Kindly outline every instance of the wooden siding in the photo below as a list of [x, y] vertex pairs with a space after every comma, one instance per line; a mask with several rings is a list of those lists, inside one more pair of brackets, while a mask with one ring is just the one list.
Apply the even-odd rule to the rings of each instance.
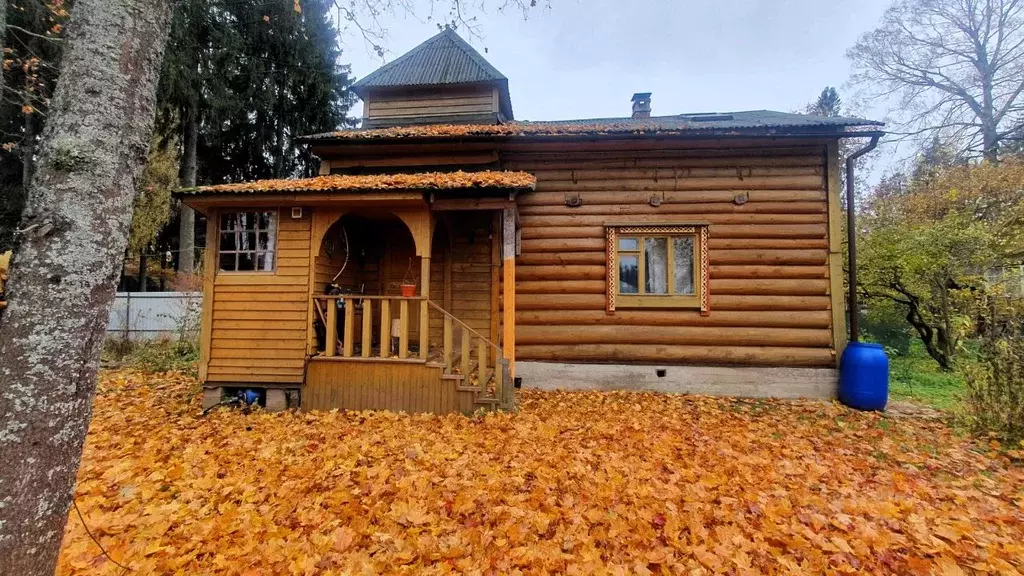
[[241, 383], [282, 383], [295, 384], [302, 383], [307, 331], [310, 223], [309, 211], [300, 219], [292, 219], [285, 209], [280, 212], [276, 271], [257, 273], [217, 272], [212, 282], [212, 305], [210, 312], [209, 352], [205, 378], [206, 382]]
[[384, 409], [411, 412], [446, 413], [454, 412], [471, 413], [477, 408], [473, 391], [459, 390], [458, 380], [442, 378], [440, 368], [417, 362], [400, 362], [312, 359], [309, 364], [306, 381], [302, 389], [302, 404], [304, 409], [313, 410], [345, 409], [350, 410]]
[[[829, 258], [829, 216], [826, 197], [824, 145], [819, 143], [781, 147], [720, 148], [709, 142], [702, 148], [632, 150], [603, 143], [591, 146], [584, 144], [519, 144], [503, 154], [503, 168], [536, 173], [537, 191], [518, 197], [523, 251], [516, 261], [516, 352], [519, 360], [574, 362], [633, 362], [799, 366], [834, 366]], [[605, 224], [612, 221], [651, 224], [661, 222], [705, 222], [710, 224], [710, 315], [702, 316], [698, 310], [621, 310], [606, 314]], [[574, 208], [566, 206], [567, 197], [579, 195], [583, 205]]]
[[368, 95], [364, 105], [364, 117], [370, 120], [385, 120], [421, 117], [435, 117], [469, 115], [490, 114], [499, 112], [495, 89], [485, 86], [481, 87], [454, 88], [447, 90], [434, 89], [427, 92], [376, 92]]
[[[474, 330], [496, 342], [492, 319], [492, 296], [494, 281], [492, 274], [492, 215], [486, 211], [449, 212], [435, 231], [431, 263], [431, 299]], [[440, 345], [442, 336], [442, 318], [440, 314], [430, 311], [430, 341], [432, 345]]]

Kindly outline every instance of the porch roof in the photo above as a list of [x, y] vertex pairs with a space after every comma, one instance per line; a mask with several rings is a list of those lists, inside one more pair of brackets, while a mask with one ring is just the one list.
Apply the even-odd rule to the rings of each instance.
[[326, 192], [348, 193], [352, 194], [387, 191], [427, 191], [442, 190], [447, 191], [470, 190], [532, 190], [536, 184], [536, 178], [528, 172], [494, 171], [468, 172], [457, 171], [448, 173], [439, 172], [408, 174], [359, 175], [330, 175], [299, 179], [273, 179], [239, 183], [202, 186], [178, 190], [175, 195], [186, 197], [227, 193], [266, 194]]

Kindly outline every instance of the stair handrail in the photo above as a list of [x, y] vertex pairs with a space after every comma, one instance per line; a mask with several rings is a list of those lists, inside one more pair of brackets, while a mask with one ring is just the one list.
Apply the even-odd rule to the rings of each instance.
[[502, 359], [502, 349], [496, 344], [472, 328], [439, 305], [429, 299], [425, 299], [428, 305], [436, 309], [449, 318], [454, 322], [477, 338], [485, 342], [497, 352], [496, 359]]

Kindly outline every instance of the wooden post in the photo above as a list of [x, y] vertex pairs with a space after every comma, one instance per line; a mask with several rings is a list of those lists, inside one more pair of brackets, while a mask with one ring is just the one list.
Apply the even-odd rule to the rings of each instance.
[[453, 361], [453, 322], [451, 317], [446, 314], [444, 316], [443, 339], [443, 353], [444, 373], [451, 373]]
[[470, 332], [464, 327], [462, 327], [461, 332], [461, 374], [465, 376], [467, 385], [470, 374]]
[[431, 260], [429, 256], [425, 256], [421, 258], [421, 295], [423, 299], [420, 302], [419, 321], [419, 357], [422, 359], [427, 359], [429, 354], [429, 305], [427, 304], [430, 294], [430, 264]]
[[494, 376], [496, 383], [496, 394], [500, 394], [502, 389], [503, 367], [506, 364], [502, 357], [501, 351], [497, 351], [495, 355], [494, 364]]
[[399, 349], [398, 354], [399, 358], [403, 359], [407, 358], [408, 354], [409, 324], [409, 300], [403, 298], [400, 302]]
[[381, 302], [381, 323], [380, 335], [381, 358], [389, 358], [391, 354], [391, 321], [390, 300], [385, 298]]
[[363, 300], [362, 323], [361, 357], [367, 358], [371, 356], [372, 348], [372, 299]]
[[502, 215], [503, 263], [503, 306], [503, 357], [508, 362], [510, 375], [514, 377], [515, 371], [515, 268], [516, 234], [515, 229], [516, 209], [504, 209]]
[[830, 283], [829, 288], [831, 302], [833, 347], [836, 356], [835, 361], [837, 367], [848, 341], [847, 332], [847, 309], [844, 285], [842, 234], [842, 210], [840, 198], [841, 178], [841, 163], [838, 142], [833, 140], [826, 146], [825, 161], [827, 173], [828, 237], [829, 254], [828, 258]]
[[353, 356], [354, 350], [354, 336], [355, 332], [354, 319], [354, 313], [355, 299], [345, 298], [345, 321], [343, 341], [343, 355], [347, 358]]
[[213, 303], [214, 299], [215, 276], [217, 269], [219, 231], [218, 230], [219, 217], [216, 209], [211, 209], [207, 216], [206, 245], [204, 255], [203, 282], [202, 317], [201, 337], [202, 343], [199, 370], [199, 379], [205, 383], [207, 377], [212, 348]]
[[501, 360], [501, 367], [502, 372], [501, 385], [497, 392], [501, 401], [500, 405], [503, 410], [510, 411], [515, 409], [514, 385], [508, 361]]
[[478, 338], [477, 341], [478, 369], [478, 378], [482, 387], [486, 384], [489, 374], [489, 367], [487, 361], [488, 354], [487, 351], [487, 343], [482, 339]]
[[336, 355], [337, 345], [337, 333], [336, 329], [337, 323], [337, 304], [335, 300], [327, 300], [327, 312], [325, 346], [325, 356], [332, 357]]

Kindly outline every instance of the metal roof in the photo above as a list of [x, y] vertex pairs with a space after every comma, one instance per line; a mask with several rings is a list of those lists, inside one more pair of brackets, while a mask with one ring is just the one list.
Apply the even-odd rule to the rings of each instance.
[[401, 87], [507, 81], [506, 77], [488, 62], [453, 30], [447, 27], [438, 34], [391, 62], [385, 65], [353, 84], [352, 88], [358, 94], [362, 95], [363, 90], [369, 88]]
[[626, 128], [633, 126], [640, 128], [649, 126], [659, 130], [672, 131], [728, 130], [735, 129], [768, 128], [811, 128], [880, 126], [885, 123], [853, 117], [832, 117], [762, 110], [733, 112], [691, 113], [635, 119], [628, 117], [558, 120], [550, 121], [523, 121], [512, 123], [528, 126], [560, 127], [591, 126], [612, 126]]
[[396, 138], [529, 137], [562, 136], [619, 136], [666, 135], [691, 136], [713, 135], [730, 136], [761, 135], [820, 135], [838, 137], [855, 133], [846, 129], [864, 130], [884, 126], [881, 122], [852, 117], [830, 117], [760, 110], [722, 113], [696, 113], [635, 119], [630, 117], [581, 119], [550, 121], [516, 121], [493, 125], [450, 125], [440, 124], [371, 129], [356, 129], [310, 135], [303, 138], [308, 141], [331, 140], [370, 140]]

